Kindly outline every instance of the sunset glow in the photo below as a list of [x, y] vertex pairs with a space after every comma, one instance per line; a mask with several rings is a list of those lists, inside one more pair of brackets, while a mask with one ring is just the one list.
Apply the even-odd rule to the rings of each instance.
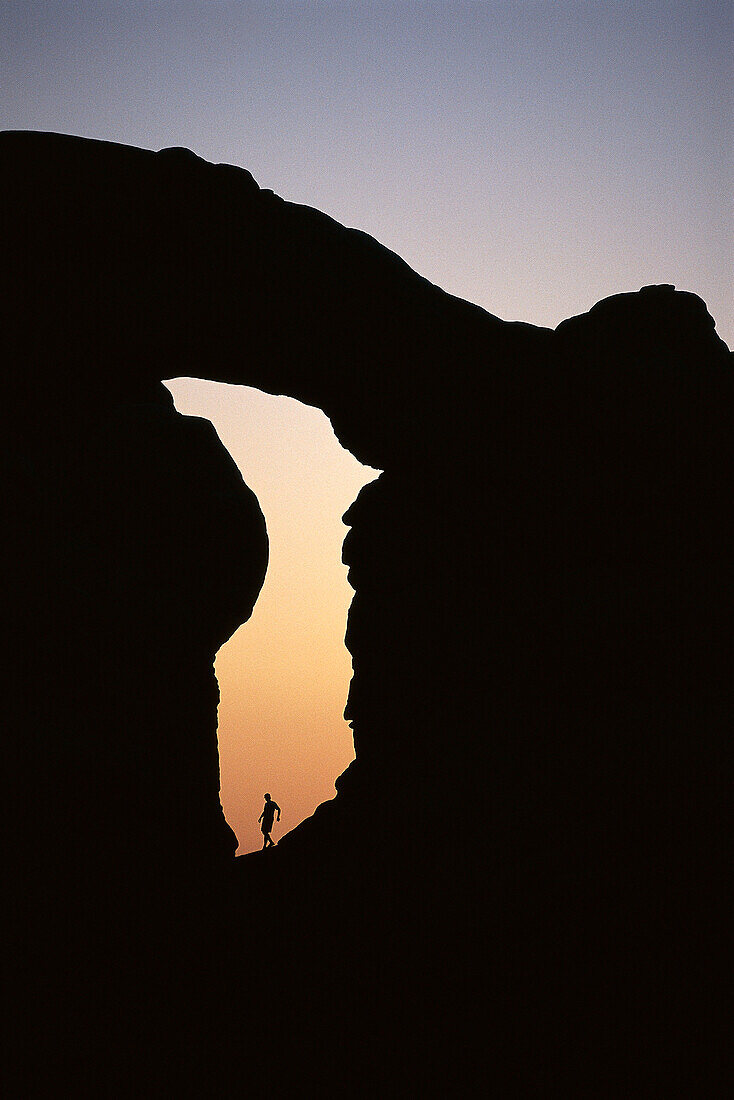
[[270, 543], [270, 561], [266, 580], [252, 617], [220, 651], [215, 665], [220, 686], [219, 737], [223, 808], [240, 841], [240, 853], [262, 846], [258, 820], [265, 790], [272, 794], [284, 812], [273, 833], [275, 841], [335, 794], [334, 781], [354, 757], [352, 734], [342, 716], [351, 673], [351, 659], [343, 644], [347, 613], [352, 594], [341, 559], [341, 545], [347, 529], [340, 519], [363, 485], [378, 473], [363, 466], [340, 446], [324, 413], [290, 399], [267, 395], [252, 389], [191, 379], [177, 379], [168, 384], [179, 411], [209, 418], [259, 500], [266, 519]]

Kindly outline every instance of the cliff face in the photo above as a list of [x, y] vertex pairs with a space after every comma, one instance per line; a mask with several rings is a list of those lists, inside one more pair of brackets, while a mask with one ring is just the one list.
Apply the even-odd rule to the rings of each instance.
[[9, 798], [15, 808], [12, 839], [6, 850], [39, 868], [63, 868], [69, 863], [118, 866], [191, 866], [233, 856], [236, 842], [221, 813], [216, 729], [218, 692], [212, 664], [218, 648], [250, 613], [264, 577], [268, 542], [260, 509], [208, 422], [179, 416], [162, 385], [91, 395], [70, 383], [63, 403], [40, 390], [32, 401], [16, 401], [3, 439], [10, 471], [7, 538], [12, 552], [11, 618], [6, 619], [13, 652], [7, 700], [18, 715], [10, 745], [17, 756]]
[[[247, 173], [174, 150], [158, 154], [52, 135], [6, 134], [0, 137], [6, 253], [1, 291], [14, 585], [16, 660], [8, 696], [17, 709], [14, 776], [42, 775], [41, 818], [28, 814], [23, 780], [11, 805], [22, 859], [52, 834], [59, 859], [73, 842], [134, 862], [151, 847], [209, 863], [230, 844], [218, 810], [213, 654], [251, 609], [265, 570], [266, 542], [260, 510], [207, 427], [172, 412], [159, 379], [187, 373], [288, 394], [326, 410], [343, 445], [384, 473], [350, 507], [344, 553], [355, 592], [345, 639], [355, 662], [347, 709], [355, 733], [356, 761], [338, 782], [339, 794], [265, 857], [242, 861], [210, 942], [226, 942], [234, 987], [214, 983], [229, 1029], [249, 1026], [233, 988], [256, 990], [263, 1013], [285, 1011], [293, 1043], [312, 1070], [326, 1041], [339, 1088], [446, 1082], [460, 1065], [490, 1086], [601, 1095], [601, 1084], [674, 1063], [702, 970], [689, 945], [708, 937], [708, 874], [723, 813], [722, 760], [731, 720], [731, 609], [728, 533], [732, 507], [730, 358], [700, 298], [661, 286], [610, 298], [552, 331], [502, 321], [430, 285], [372, 239], [261, 190]], [[263, 936], [252, 898], [275, 920], [279, 956], [259, 959], [232, 946]], [[398, 1077], [374, 1064], [372, 1046], [405, 1029]], [[487, 1040], [471, 1043], [478, 1003], [489, 1020], [494, 1062], [481, 1067]]]

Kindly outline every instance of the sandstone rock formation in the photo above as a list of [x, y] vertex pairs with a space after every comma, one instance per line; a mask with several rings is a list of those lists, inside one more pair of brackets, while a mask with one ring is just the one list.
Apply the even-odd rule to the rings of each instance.
[[[154, 153], [55, 135], [2, 134], [4, 254], [0, 290], [13, 570], [10, 631], [16, 657], [8, 687], [12, 849], [24, 867], [39, 849], [51, 850], [30, 903], [67, 904], [72, 863], [82, 861], [86, 918], [124, 866], [127, 882], [138, 883], [138, 861], [156, 864], [157, 928], [173, 931], [172, 973], [148, 980], [146, 935], [131, 949], [137, 975], [114, 987], [128, 1051], [156, 1046], [186, 1079], [193, 1044], [234, 1081], [290, 1083], [288, 1065], [334, 1095], [487, 1095], [655, 1095], [667, 1075], [683, 1080], [685, 1045], [709, 978], [700, 945], [712, 938], [713, 864], [724, 813], [723, 758], [731, 723], [731, 358], [700, 298], [663, 286], [615, 296], [552, 331], [502, 321], [434, 287], [369, 237], [263, 191], [242, 169], [208, 165], [183, 149]], [[346, 634], [355, 669], [348, 702], [357, 758], [338, 783], [339, 794], [272, 852], [210, 875], [228, 846], [217, 799], [213, 652], [252, 608], [265, 567], [266, 542], [260, 510], [212, 435], [168, 407], [159, 380], [186, 374], [251, 385], [322, 407], [346, 448], [384, 473], [350, 507], [344, 553], [355, 594]], [[141, 1000], [152, 1005], [143, 1040], [128, 1024]], [[101, 1030], [99, 1070], [114, 1061]], [[208, 898], [203, 916], [181, 884]], [[43, 792], [29, 812], [29, 785]]]

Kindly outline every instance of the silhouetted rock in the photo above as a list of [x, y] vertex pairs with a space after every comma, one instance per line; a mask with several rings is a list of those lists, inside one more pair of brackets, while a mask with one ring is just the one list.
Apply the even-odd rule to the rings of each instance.
[[[13, 837], [5, 850], [31, 873], [24, 913], [69, 908], [101, 942], [76, 984], [54, 940], [43, 964], [62, 971], [61, 994], [93, 1003], [103, 974], [117, 1007], [91, 1043], [98, 1074], [125, 1063], [124, 1095], [168, 1072], [181, 1083], [290, 1087], [301, 1077], [333, 1095], [658, 1095], [666, 1082], [704, 1073], [691, 1052], [710, 975], [704, 944], [714, 944], [715, 860], [724, 819], [724, 750], [731, 726], [731, 357], [699, 297], [660, 286], [610, 298], [552, 331], [502, 321], [435, 288], [371, 238], [259, 189], [249, 173], [171, 149], [158, 154], [58, 135], [2, 134], [4, 256], [0, 283], [12, 564], [10, 713]], [[209, 429], [172, 411], [159, 380], [187, 374], [256, 386], [322, 407], [345, 446], [383, 472], [348, 510], [344, 558], [355, 593], [345, 637], [355, 668], [346, 711], [354, 727], [356, 760], [338, 781], [338, 795], [267, 854], [212, 872], [231, 850], [217, 797], [215, 649], [250, 612], [265, 570], [266, 544], [261, 512]], [[110, 962], [126, 926], [126, 978], [110, 980]]]

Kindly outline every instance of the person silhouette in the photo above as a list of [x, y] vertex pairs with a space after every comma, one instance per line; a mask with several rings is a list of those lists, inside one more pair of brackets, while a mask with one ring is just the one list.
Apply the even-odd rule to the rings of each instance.
[[281, 812], [280, 808], [275, 801], [272, 800], [269, 793], [264, 793], [265, 805], [258, 821], [262, 823], [261, 828], [264, 837], [263, 848], [264, 850], [268, 845], [275, 846], [270, 835], [273, 825], [274, 816], [277, 810], [277, 820], [280, 821]]

